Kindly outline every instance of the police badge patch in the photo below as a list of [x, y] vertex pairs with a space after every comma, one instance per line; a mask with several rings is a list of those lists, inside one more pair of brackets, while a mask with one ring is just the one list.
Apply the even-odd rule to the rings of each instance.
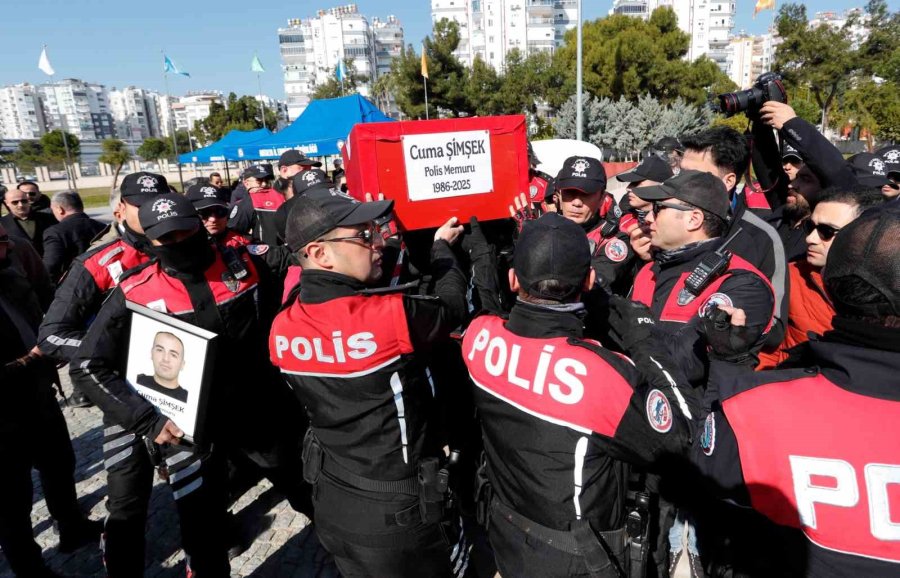
[[724, 306], [733, 307], [733, 300], [726, 294], [717, 292], [711, 295], [700, 307], [697, 314], [701, 317], [705, 317], [712, 304], [715, 303], [720, 307]]
[[625, 244], [621, 239], [615, 239], [607, 243], [605, 249], [605, 256], [614, 262], [619, 262], [624, 261], [628, 254], [627, 246]]
[[677, 299], [677, 303], [680, 307], [686, 305], [694, 300], [696, 297], [685, 288], [682, 288], [679, 292]]
[[668, 400], [662, 392], [656, 389], [652, 389], [647, 398], [646, 409], [648, 420], [652, 428], [660, 433], [666, 433], [671, 429], [673, 422], [671, 407]]
[[228, 289], [233, 293], [237, 293], [240, 288], [240, 281], [234, 277], [230, 271], [225, 271], [227, 272], [223, 272], [221, 277], [223, 282]]
[[705, 420], [704, 429], [700, 441], [700, 447], [705, 455], [710, 456], [713, 454], [715, 447], [715, 438], [716, 434], [715, 417], [715, 413], [710, 413]]
[[247, 251], [251, 254], [257, 256], [261, 256], [267, 253], [269, 249], [269, 246], [264, 244], [251, 244], [247, 246]]

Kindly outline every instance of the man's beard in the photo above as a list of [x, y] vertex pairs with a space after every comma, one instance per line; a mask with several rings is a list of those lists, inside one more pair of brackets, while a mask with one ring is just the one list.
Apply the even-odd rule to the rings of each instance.
[[791, 225], [795, 225], [801, 221], [807, 218], [811, 215], [811, 209], [808, 202], [799, 194], [795, 194], [796, 203], [788, 203], [784, 205], [783, 212], [784, 217], [789, 221]]

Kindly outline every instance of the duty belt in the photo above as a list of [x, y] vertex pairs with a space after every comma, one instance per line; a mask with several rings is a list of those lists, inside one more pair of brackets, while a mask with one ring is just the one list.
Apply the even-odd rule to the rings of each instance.
[[602, 532], [595, 532], [586, 520], [579, 520], [572, 523], [572, 530], [568, 531], [556, 530], [542, 525], [520, 514], [494, 497], [491, 502], [490, 511], [528, 535], [555, 549], [571, 554], [583, 557], [592, 576], [604, 576], [611, 572], [622, 578], [626, 576], [621, 564], [626, 546], [626, 532], [624, 528], [618, 530]]

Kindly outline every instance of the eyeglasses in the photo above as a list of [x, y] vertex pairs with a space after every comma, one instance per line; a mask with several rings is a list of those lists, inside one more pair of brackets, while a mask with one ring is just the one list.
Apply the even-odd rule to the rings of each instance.
[[8, 202], [12, 205], [23, 205], [30, 204], [31, 200], [27, 198], [24, 199], [16, 200], [12, 200]]
[[841, 229], [824, 223], [816, 224], [809, 220], [808, 219], [806, 226], [807, 234], [811, 234], [815, 230], [822, 241], [830, 241]]
[[318, 240], [317, 242], [328, 242], [351, 241], [357, 240], [362, 242], [362, 243], [371, 247], [377, 244], [383, 244], [384, 240], [381, 234], [377, 233], [370, 228], [360, 232], [359, 234], [352, 236]]
[[667, 208], [673, 209], [681, 211], [691, 211], [695, 208], [692, 206], [677, 204], [664, 201], [653, 201], [651, 207], [652, 205], [652, 210], [655, 215], [658, 215], [662, 209]]
[[203, 209], [197, 212], [202, 220], [206, 220], [213, 217], [216, 218], [223, 218], [228, 215], [228, 211], [226, 208], [217, 206]]

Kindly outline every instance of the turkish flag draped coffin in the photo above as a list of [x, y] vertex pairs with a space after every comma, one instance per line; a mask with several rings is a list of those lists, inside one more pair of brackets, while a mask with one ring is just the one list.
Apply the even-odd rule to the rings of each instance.
[[508, 206], [517, 195], [528, 190], [528, 166], [525, 116], [518, 115], [380, 123], [361, 123], [354, 126], [342, 152], [349, 192], [362, 201], [367, 193], [377, 198], [378, 192], [395, 201], [395, 215], [401, 230], [413, 230], [439, 226], [455, 215], [464, 224], [472, 215], [483, 221], [508, 217]]

